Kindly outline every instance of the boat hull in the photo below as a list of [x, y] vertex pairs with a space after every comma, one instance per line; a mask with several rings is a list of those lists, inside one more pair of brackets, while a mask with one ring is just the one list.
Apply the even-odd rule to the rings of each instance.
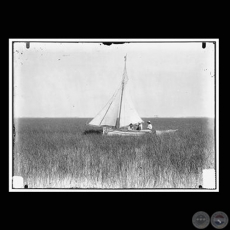
[[[104, 134], [104, 135], [113, 136], [142, 136], [146, 134], [149, 134], [154, 133], [150, 130], [132, 130], [128, 131], [116, 130], [111, 130]], [[156, 135], [161, 135], [169, 133], [174, 133], [178, 130], [177, 129], [175, 130], [156, 130]]]
[[128, 131], [114, 130], [113, 131], [109, 131], [106, 135], [111, 136], [141, 136], [149, 133], [153, 133], [152, 132], [151, 130], [142, 130], [136, 131], [138, 130], [132, 131], [133, 130]]

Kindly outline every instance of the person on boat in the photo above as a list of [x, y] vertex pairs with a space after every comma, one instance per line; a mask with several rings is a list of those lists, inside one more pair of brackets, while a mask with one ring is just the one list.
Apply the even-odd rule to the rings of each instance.
[[140, 127], [140, 131], [141, 129], [142, 131], [143, 127], [142, 123], [139, 123]]
[[107, 134], [107, 127], [103, 127], [103, 134]]
[[132, 123], [128, 126], [128, 130], [133, 130], [133, 124]]
[[136, 131], [137, 130], [142, 130], [142, 124], [140, 123], [138, 123]]
[[152, 130], [152, 125], [150, 121], [146, 122], [148, 123], [147, 128], [147, 129]]

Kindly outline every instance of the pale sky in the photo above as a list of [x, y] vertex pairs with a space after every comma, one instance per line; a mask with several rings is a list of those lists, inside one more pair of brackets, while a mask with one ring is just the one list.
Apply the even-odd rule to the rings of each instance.
[[105, 45], [101, 43], [88, 43], [31, 42], [28, 50], [25, 42], [14, 42], [14, 117], [94, 117], [104, 106], [119, 86], [121, 82], [124, 66], [124, 57], [127, 53], [127, 71], [131, 88], [130, 95], [134, 105], [140, 117], [152, 117], [156, 115], [160, 117], [186, 117], [190, 116], [203, 117], [214, 117], [214, 43], [206, 43], [206, 48], [202, 49], [202, 43], [152, 43], [132, 43]]

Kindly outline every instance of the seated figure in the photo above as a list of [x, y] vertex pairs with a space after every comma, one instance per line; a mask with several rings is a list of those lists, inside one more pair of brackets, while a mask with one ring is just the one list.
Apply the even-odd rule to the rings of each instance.
[[152, 130], [152, 125], [150, 121], [146, 122], [148, 123], [147, 129]]
[[128, 130], [133, 130], [133, 124], [132, 123], [128, 126]]
[[137, 129], [135, 130], [142, 130], [142, 124], [139, 122], [137, 126]]

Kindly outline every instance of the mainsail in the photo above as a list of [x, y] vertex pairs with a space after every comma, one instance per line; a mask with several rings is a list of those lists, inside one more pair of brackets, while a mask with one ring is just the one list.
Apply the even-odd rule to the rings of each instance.
[[140, 123], [144, 122], [140, 117], [134, 107], [130, 97], [129, 95], [128, 78], [126, 67], [126, 55], [125, 57], [125, 64], [123, 76], [121, 86], [114, 94], [107, 104], [105, 106], [93, 119], [89, 124], [89, 125], [100, 126], [110, 126], [114, 127], [119, 128], [127, 126], [131, 123], [135, 124], [136, 123], [140, 122]]
[[128, 84], [124, 89], [123, 94], [123, 98], [121, 106], [121, 110], [120, 116], [119, 127], [124, 127], [129, 125], [130, 123], [135, 124], [139, 122], [141, 123], [144, 122], [140, 117], [137, 112], [135, 108], [130, 97]]

